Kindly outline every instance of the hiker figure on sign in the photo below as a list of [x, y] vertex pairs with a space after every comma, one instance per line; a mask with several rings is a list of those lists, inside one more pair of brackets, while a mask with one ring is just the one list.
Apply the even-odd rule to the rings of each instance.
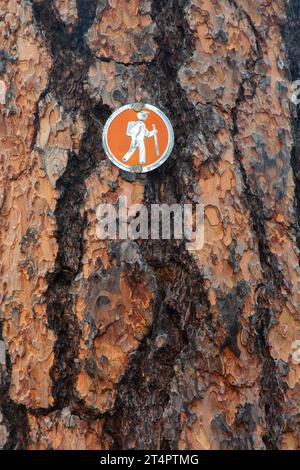
[[146, 154], [145, 143], [144, 141], [145, 137], [149, 138], [154, 137], [155, 149], [157, 157], [160, 157], [159, 152], [157, 136], [157, 131], [154, 124], [151, 131], [148, 130], [144, 122], [147, 118], [149, 112], [144, 111], [137, 113], [138, 121], [132, 121], [128, 123], [127, 128], [127, 135], [131, 137], [131, 144], [129, 149], [122, 159], [123, 162], [128, 162], [134, 153], [137, 148], [139, 152], [139, 163], [142, 165], [146, 163]]

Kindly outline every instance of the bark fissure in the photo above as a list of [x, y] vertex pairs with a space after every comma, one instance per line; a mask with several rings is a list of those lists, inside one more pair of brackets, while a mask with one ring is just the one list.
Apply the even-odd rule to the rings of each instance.
[[59, 247], [55, 265], [55, 270], [47, 275], [48, 287], [45, 294], [49, 327], [55, 332], [57, 338], [55, 345], [55, 362], [51, 372], [53, 388], [54, 408], [59, 409], [68, 406], [79, 407], [83, 413], [88, 411], [82, 409], [82, 402], [77, 398], [74, 385], [77, 369], [76, 361], [80, 332], [73, 305], [72, 283], [80, 271], [83, 248], [83, 233], [86, 222], [85, 215], [81, 214], [86, 189], [85, 180], [94, 169], [101, 153], [101, 134], [100, 129], [109, 114], [109, 108], [91, 99], [85, 90], [84, 86], [92, 56], [84, 41], [84, 35], [95, 19], [97, 1], [77, 1], [77, 7], [80, 14], [79, 19], [72, 31], [68, 33], [64, 24], [57, 16], [55, 8], [51, 2], [33, 2], [34, 17], [46, 36], [46, 42], [49, 46], [53, 60], [53, 65], [48, 82], [47, 92], [52, 92], [65, 111], [73, 113], [80, 111], [86, 126], [82, 137], [78, 154], [70, 151], [66, 169], [57, 183], [57, 187], [60, 192], [54, 215], [57, 223], [57, 241]]
[[234, 153], [242, 179], [244, 187], [244, 200], [251, 217], [253, 230], [258, 244], [258, 251], [263, 277], [263, 283], [257, 287], [257, 307], [252, 326], [257, 337], [256, 345], [258, 354], [260, 354], [262, 362], [261, 385], [261, 392], [260, 396], [265, 410], [266, 427], [263, 439], [267, 449], [279, 449], [283, 428], [283, 391], [275, 361], [271, 355], [268, 340], [269, 331], [273, 324], [275, 314], [272, 307], [275, 298], [279, 296], [281, 302], [285, 301], [280, 289], [287, 287], [283, 275], [278, 266], [278, 262], [275, 255], [273, 255], [267, 242], [263, 202], [259, 196], [252, 187], [243, 163], [243, 156], [238, 144], [239, 129], [238, 116], [241, 106], [247, 99], [244, 87], [246, 83], [251, 87], [251, 101], [255, 96], [257, 87], [255, 66], [263, 57], [263, 49], [260, 44], [261, 38], [248, 15], [246, 16], [257, 40], [257, 50], [254, 58], [247, 59], [246, 68], [250, 76], [241, 83], [235, 105], [232, 111], [232, 139], [234, 146]]
[[[180, 366], [185, 356], [194, 355], [196, 334], [202, 323], [196, 315], [196, 306], [202, 305], [203, 309], [202, 317], [209, 320], [209, 303], [199, 268], [182, 242], [160, 241], [149, 241], [141, 243], [141, 252], [147, 264], [156, 274], [158, 285], [156, 308], [153, 325], [127, 368], [126, 373], [119, 386], [116, 410], [112, 418], [106, 419], [106, 430], [113, 439], [112, 448], [129, 448], [134, 441], [136, 448], [168, 449], [176, 448], [181, 430], [179, 419], [180, 411], [167, 404], [172, 401], [171, 384], [175, 374], [175, 369]], [[188, 192], [192, 193], [193, 170], [190, 152], [183, 156], [179, 149], [188, 148], [188, 141], [197, 131], [201, 125], [199, 115], [206, 110], [202, 107], [196, 113], [179, 82], [177, 74], [179, 69], [192, 54], [193, 37], [186, 22], [184, 9], [187, 3], [182, 1], [165, 0], [152, 2], [152, 17], [158, 28], [157, 42], [159, 46], [155, 57], [147, 67], [145, 79], [145, 88], [153, 97], [154, 102], [167, 112], [175, 129], [175, 145], [172, 156], [166, 164], [147, 176], [145, 194], [146, 204], [175, 201], [184, 202], [189, 200]], [[183, 397], [185, 411], [188, 415], [188, 398]], [[164, 345], [160, 348], [156, 345], [160, 338]], [[171, 288], [169, 276], [172, 276], [174, 284]], [[166, 193], [165, 197], [161, 196], [163, 186]], [[176, 283], [175, 279], [181, 279], [182, 284]], [[184, 175], [190, 183], [183, 182]], [[184, 296], [186, 301], [177, 301]], [[206, 129], [202, 129], [203, 133], [209, 134]], [[168, 406], [172, 412], [168, 416]], [[145, 422], [143, 416], [149, 417]]]
[[[286, 45], [289, 64], [289, 68], [290, 78], [292, 82], [300, 79], [300, 56], [299, 51], [300, 29], [300, 5], [299, 0], [292, 0], [285, 3], [286, 9], [286, 14], [287, 18], [286, 22], [282, 27], [282, 33]], [[295, 203], [297, 218], [297, 224], [296, 228], [298, 247], [300, 247], [300, 230], [299, 226], [300, 222], [300, 109], [299, 105], [291, 104], [291, 113], [293, 137], [293, 146], [291, 152], [291, 164], [293, 171], [295, 186]]]

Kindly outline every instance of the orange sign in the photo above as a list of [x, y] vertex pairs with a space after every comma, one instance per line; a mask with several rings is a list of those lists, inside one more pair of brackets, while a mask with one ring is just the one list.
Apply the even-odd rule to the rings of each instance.
[[138, 173], [148, 172], [153, 170], [162, 164], [169, 156], [172, 150], [174, 143], [174, 135], [172, 126], [168, 118], [164, 113], [154, 106], [147, 104], [136, 103], [124, 106], [115, 111], [110, 117], [105, 125], [103, 132], [103, 146], [106, 153], [110, 160], [119, 167], [126, 171]]

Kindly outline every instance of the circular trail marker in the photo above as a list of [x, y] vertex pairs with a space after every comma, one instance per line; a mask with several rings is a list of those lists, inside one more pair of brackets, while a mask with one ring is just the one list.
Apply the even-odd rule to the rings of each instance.
[[106, 154], [113, 163], [123, 170], [135, 173], [143, 173], [151, 171], [155, 169], [164, 163], [170, 155], [174, 144], [174, 134], [172, 125], [166, 115], [156, 107], [150, 104], [134, 103], [122, 107], [118, 109], [110, 116], [105, 125], [103, 131], [103, 146]]

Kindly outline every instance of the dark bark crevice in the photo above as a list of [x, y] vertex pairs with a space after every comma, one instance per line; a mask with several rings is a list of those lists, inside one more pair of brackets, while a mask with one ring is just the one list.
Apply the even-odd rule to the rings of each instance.
[[[232, 122], [232, 139], [234, 146], [234, 154], [242, 179], [244, 187], [244, 203], [249, 211], [252, 223], [253, 232], [258, 245], [258, 252], [264, 281], [257, 288], [257, 306], [255, 314], [250, 323], [255, 336], [255, 350], [261, 356], [262, 365], [260, 398], [264, 408], [265, 416], [265, 433], [263, 440], [267, 449], [279, 449], [284, 425], [283, 412], [284, 392], [284, 386], [275, 362], [271, 355], [268, 339], [270, 328], [274, 325], [276, 313], [273, 305], [276, 298], [281, 303], [286, 302], [282, 290], [288, 290], [283, 274], [279, 268], [277, 259], [270, 249], [267, 240], [263, 200], [255, 187], [251, 183], [243, 162], [243, 156], [238, 144], [239, 130], [238, 118], [241, 107], [248, 99], [253, 100], [255, 96], [257, 87], [257, 80], [256, 65], [263, 60], [263, 49], [261, 36], [247, 14], [247, 19], [256, 38], [256, 51], [253, 51], [254, 57], [247, 60], [246, 65], [249, 77], [241, 82], [235, 105], [231, 112]], [[251, 97], [246, 97], [245, 90], [246, 83], [251, 91]]]
[[[176, 448], [181, 430], [179, 415], [182, 410], [174, 408], [172, 402], [174, 398], [171, 388], [177, 369], [181, 368], [185, 360], [193, 360], [196, 353], [195, 341], [203, 321], [210, 323], [209, 304], [201, 273], [191, 253], [187, 251], [184, 242], [147, 240], [140, 244], [143, 257], [156, 276], [158, 287], [153, 325], [129, 364], [125, 375], [119, 385], [115, 412], [112, 417], [106, 419], [106, 431], [113, 439], [112, 447], [119, 449], [131, 447], [149, 449], [165, 449]], [[200, 120], [201, 113], [210, 113], [209, 107], [199, 107], [198, 110], [190, 103], [184, 90], [181, 86], [177, 74], [179, 69], [192, 55], [194, 39], [185, 17], [186, 2], [169, 0], [158, 1], [154, 0], [152, 4], [152, 17], [158, 28], [157, 42], [158, 48], [155, 58], [147, 66], [144, 84], [145, 90], [151, 95], [153, 102], [166, 112], [173, 125], [175, 133], [175, 144], [172, 155], [165, 164], [146, 176], [145, 187], [145, 202], [149, 205], [155, 203], [192, 202], [195, 177], [188, 142], [200, 130], [209, 142], [212, 135], [205, 126], [206, 120]], [[183, 409], [189, 414], [188, 408], [189, 398], [182, 392]], [[157, 344], [161, 341], [163, 345], [160, 349]]]
[[[290, 0], [289, 2], [285, 2], [286, 12], [286, 22], [281, 25], [282, 33], [287, 53], [287, 58], [289, 62], [289, 79], [293, 82], [300, 79], [300, 54], [299, 50], [300, 38], [300, 0]], [[291, 152], [291, 164], [293, 171], [295, 186], [295, 211], [297, 215], [297, 218], [295, 230], [297, 235], [297, 240], [298, 248], [300, 248], [300, 105], [295, 105], [291, 103], [290, 107], [291, 115], [292, 128], [293, 144]]]
[[[78, 154], [70, 152], [67, 166], [57, 185], [60, 194], [55, 211], [57, 230], [56, 236], [59, 247], [54, 271], [47, 274], [48, 287], [45, 294], [49, 327], [55, 332], [57, 338], [55, 345], [55, 362], [51, 372], [53, 387], [54, 409], [61, 409], [66, 406], [70, 406], [82, 408], [82, 404], [76, 395], [74, 384], [77, 372], [76, 359], [80, 333], [78, 323], [73, 308], [72, 284], [76, 276], [80, 272], [83, 249], [83, 234], [86, 223], [85, 215], [81, 214], [86, 188], [85, 181], [95, 168], [98, 161], [103, 158], [101, 143], [101, 128], [110, 113], [109, 108], [100, 102], [93, 101], [85, 90], [84, 85], [92, 59], [92, 55], [85, 42], [84, 35], [95, 19], [97, 0], [88, 1], [80, 0], [77, 4], [79, 18], [72, 31], [68, 32], [64, 24], [60, 19], [51, 1], [33, 2], [33, 8], [35, 20], [43, 32], [53, 60], [53, 65], [49, 78], [46, 92], [51, 92], [66, 111], [74, 115], [79, 111], [85, 124], [85, 130], [82, 137]], [[36, 129], [38, 129], [38, 118], [36, 118]]]

